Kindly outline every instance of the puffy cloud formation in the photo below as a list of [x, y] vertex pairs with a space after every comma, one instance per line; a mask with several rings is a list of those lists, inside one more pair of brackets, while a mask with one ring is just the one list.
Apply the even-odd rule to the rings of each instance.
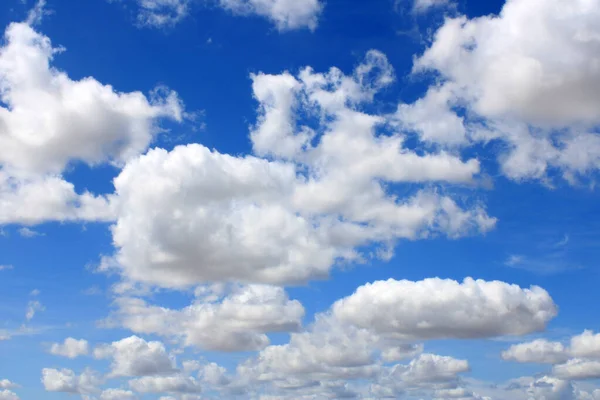
[[570, 357], [567, 350], [563, 344], [559, 342], [550, 342], [544, 339], [540, 339], [529, 343], [524, 343], [511, 346], [510, 348], [502, 353], [502, 359], [524, 363], [555, 364], [565, 362]]
[[8, 390], [0, 390], [0, 400], [20, 400], [16, 393], [13, 392]]
[[225, 297], [218, 296], [213, 299], [198, 298], [195, 303], [181, 310], [175, 310], [149, 305], [143, 300], [138, 298], [121, 298], [116, 300], [117, 309], [107, 321], [109, 325], [118, 325], [140, 334], [157, 334], [165, 337], [179, 339], [185, 346], [197, 346], [206, 350], [221, 351], [242, 351], [259, 350], [270, 344], [266, 333], [295, 331], [299, 329], [304, 315], [304, 309], [298, 301], [289, 299], [282, 288], [258, 285], [236, 287]]
[[219, 0], [219, 4], [224, 8], [229, 10], [237, 14], [254, 14], [268, 19], [275, 24], [278, 30], [283, 31], [305, 28], [315, 30], [318, 24], [318, 20], [324, 5], [320, 0]]
[[[237, 379], [246, 382], [269, 382], [279, 391], [292, 393], [291, 397], [313, 391], [329, 392], [324, 385], [342, 381], [368, 380], [374, 384], [368, 391], [376, 398], [397, 397], [406, 392], [424, 390], [461, 389], [458, 375], [469, 370], [468, 361], [429, 354], [421, 354], [423, 347], [410, 341], [449, 338], [464, 339], [526, 334], [543, 330], [548, 322], [556, 315], [556, 307], [547, 292], [537, 287], [523, 289], [500, 282], [489, 282], [466, 279], [462, 284], [455, 281], [433, 279], [418, 282], [402, 281], [382, 281], [360, 287], [354, 294], [335, 303], [328, 312], [317, 315], [314, 323], [304, 332], [292, 333], [288, 344], [269, 346], [238, 367]], [[416, 356], [409, 364], [396, 364]]]
[[489, 282], [467, 278], [462, 284], [453, 280], [430, 279], [418, 282], [389, 280], [377, 282], [360, 287], [354, 294], [335, 303], [332, 308], [333, 315], [339, 320], [364, 328], [372, 329], [381, 334], [407, 338], [426, 339], [449, 338], [477, 338], [507, 335], [521, 335], [544, 330], [548, 322], [557, 315], [557, 308], [549, 294], [538, 286], [527, 289], [497, 281]]
[[96, 392], [98, 386], [101, 382], [100, 378], [92, 370], [86, 370], [80, 375], [76, 375], [72, 370], [66, 369], [59, 370], [48, 368], [44, 368], [42, 371], [42, 383], [47, 391], [54, 392], [61, 392], [79, 394], [88, 394]]
[[29, 25], [22, 23], [12, 23], [5, 32], [6, 44], [0, 48], [0, 98], [4, 104], [0, 109], [0, 162], [4, 169], [36, 173], [61, 173], [69, 162], [77, 160], [92, 165], [108, 161], [118, 163], [123, 163], [144, 151], [159, 130], [155, 120], [164, 117], [182, 120], [181, 105], [175, 92], [157, 91], [150, 100], [140, 92], [126, 93], [116, 92], [111, 86], [102, 84], [90, 77], [77, 81], [72, 80], [63, 72], [51, 66], [52, 58], [62, 50], [52, 46], [49, 38], [37, 32]]
[[[600, 121], [598, 117], [600, 70], [597, 66], [600, 29], [597, 23], [600, 13], [597, 1], [578, 0], [572, 1], [508, 0], [498, 16], [487, 16], [471, 19], [465, 17], [449, 18], [437, 32], [432, 43], [416, 61], [414, 67], [415, 72], [434, 71], [442, 77], [442, 84], [431, 87], [426, 96], [413, 105], [400, 105], [398, 118], [419, 133], [422, 138], [443, 144], [499, 139], [506, 143], [509, 150], [499, 157], [504, 173], [514, 179], [545, 179], [552, 170], [559, 170], [566, 179], [573, 181], [580, 175], [596, 170], [600, 159], [600, 138], [594, 132]], [[466, 120], [456, 112], [457, 108], [465, 111]], [[557, 59], [556, 54], [564, 55]]]
[[180, 375], [175, 375], [173, 376], [147, 376], [129, 381], [130, 387], [137, 392], [144, 393], [197, 393], [201, 392], [201, 386], [197, 380], [192, 377], [187, 377]]
[[104, 220], [114, 218], [107, 200], [88, 193], [78, 194], [71, 183], [65, 181], [60, 174], [70, 163], [79, 161], [92, 165], [109, 162], [121, 164], [144, 151], [160, 130], [156, 122], [162, 117], [182, 121], [182, 106], [175, 93], [158, 88], [149, 99], [140, 92], [120, 93], [90, 77], [77, 81], [70, 79], [66, 73], [52, 66], [53, 57], [64, 50], [52, 46], [49, 38], [37, 32], [28, 23], [11, 23], [5, 31], [5, 42], [0, 49], [0, 168], [0, 224], [33, 224], [47, 221]]
[[133, 400], [137, 399], [136, 395], [132, 392], [127, 390], [117, 389], [108, 389], [101, 392], [100, 400]]
[[72, 359], [89, 354], [89, 345], [87, 341], [83, 339], [79, 340], [68, 337], [62, 344], [58, 343], [53, 343], [50, 348], [49, 352], [54, 355], [65, 357]]
[[142, 26], [159, 27], [166, 27], [175, 25], [187, 16], [190, 10], [191, 0], [136, 0], [139, 6], [138, 21]]
[[1, 381], [0, 379], [0, 389], [14, 389], [19, 387], [20, 386], [15, 383], [10, 381], [11, 380], [6, 379], [2, 379]]
[[110, 344], [98, 346], [94, 351], [94, 356], [98, 359], [112, 359], [110, 377], [131, 377], [151, 375], [169, 374], [176, 371], [173, 366], [173, 362], [162, 343], [155, 341], [148, 342], [143, 339], [136, 336], [132, 336]]
[[553, 373], [556, 377], [565, 380], [573, 380], [596, 379], [600, 379], [600, 334], [595, 334], [591, 331], [587, 330], [580, 335], [575, 336], [570, 339], [570, 345], [567, 346], [559, 342], [549, 342], [543, 339], [511, 346], [508, 350], [502, 353], [502, 358], [506, 360], [527, 363], [554, 364]]
[[[358, 104], [372, 101], [374, 94], [393, 80], [393, 72], [384, 55], [371, 51], [350, 77], [335, 69], [320, 75], [307, 68], [295, 78], [287, 74], [275, 76], [255, 75], [253, 87], [260, 109], [259, 121], [250, 134], [256, 154], [275, 156], [275, 160], [247, 156], [235, 157], [218, 153], [197, 144], [177, 147], [171, 151], [156, 149], [128, 163], [115, 181], [116, 194], [113, 200], [118, 218], [112, 229], [116, 253], [114, 263], [131, 279], [173, 288], [218, 281], [239, 281], [251, 283], [290, 284], [326, 277], [332, 268], [341, 262], [361, 262], [366, 258], [356, 249], [371, 244], [383, 245], [380, 256], [389, 257], [393, 243], [399, 239], [418, 239], [440, 234], [456, 237], [491, 230], [497, 222], [477, 205], [465, 210], [450, 197], [430, 189], [422, 189], [404, 199], [386, 191], [385, 183], [472, 183], [479, 170], [479, 162], [473, 159], [464, 162], [458, 157], [444, 152], [421, 155], [403, 147], [404, 135], [376, 135], [377, 126], [384, 122], [383, 118], [356, 111]], [[319, 143], [309, 146], [308, 138], [314, 136], [314, 129], [295, 125], [294, 111], [302, 100], [304, 112], [327, 113]]]

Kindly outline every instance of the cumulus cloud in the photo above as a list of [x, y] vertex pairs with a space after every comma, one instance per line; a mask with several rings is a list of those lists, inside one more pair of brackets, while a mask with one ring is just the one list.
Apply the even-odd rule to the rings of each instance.
[[107, 389], [103, 390], [100, 396], [100, 400], [134, 400], [138, 397], [132, 392], [127, 390], [117, 389]]
[[10, 381], [11, 380], [5, 379], [1, 379], [0, 382], [0, 389], [14, 389], [19, 387], [20, 386], [15, 383]]
[[[477, 160], [462, 161], [459, 157], [443, 152], [421, 155], [403, 147], [404, 135], [376, 135], [385, 118], [359, 112], [356, 105], [372, 101], [374, 94], [393, 81], [393, 71], [386, 58], [380, 52], [370, 52], [352, 75], [346, 76], [335, 68], [323, 75], [306, 68], [297, 77], [253, 75], [255, 96], [259, 102], [259, 119], [251, 134], [255, 152], [262, 156], [275, 156], [274, 160], [250, 156], [234, 157], [216, 152], [197, 144], [177, 147], [171, 151], [156, 149], [128, 163], [115, 181], [116, 194], [113, 199], [118, 217], [112, 231], [117, 252], [111, 265], [117, 265], [128, 278], [168, 287], [182, 287], [214, 281], [241, 281], [251, 283], [290, 284], [326, 277], [332, 268], [342, 262], [362, 262], [366, 257], [356, 249], [373, 243], [385, 247], [378, 255], [387, 256], [398, 239], [419, 239], [443, 233], [453, 238], [492, 229], [497, 221], [476, 204], [465, 210], [453, 199], [434, 190], [422, 189], [403, 199], [387, 191], [385, 183], [472, 183], [480, 168]], [[319, 143], [308, 147], [307, 137], [312, 137], [311, 128], [294, 124], [294, 103], [303, 102], [304, 112], [331, 115], [331, 120], [324, 118]]]
[[109, 85], [104, 85], [91, 77], [76, 81], [52, 65], [54, 57], [64, 49], [53, 46], [49, 38], [35, 31], [32, 26], [25, 23], [11, 23], [5, 31], [5, 41], [0, 50], [0, 180], [0, 224], [33, 224], [47, 221], [102, 220], [113, 218], [107, 199], [87, 193], [78, 193], [72, 184], [64, 180], [61, 174], [70, 163], [79, 161], [92, 165], [108, 162], [122, 164], [145, 150], [160, 130], [157, 123], [162, 117], [182, 121], [182, 106], [175, 93], [164, 89], [156, 90], [149, 99], [140, 92], [120, 93]]
[[62, 344], [58, 343], [53, 343], [50, 348], [49, 352], [54, 355], [65, 357], [72, 359], [89, 354], [89, 345], [87, 341], [83, 339], [79, 340], [70, 337], [66, 339]]
[[20, 400], [20, 399], [17, 395], [17, 394], [9, 390], [0, 390], [0, 400]]
[[148, 376], [132, 380], [129, 381], [129, 386], [137, 392], [144, 393], [199, 393], [202, 389], [200, 383], [195, 378], [178, 375], [172, 376]]
[[76, 375], [72, 370], [66, 369], [59, 370], [48, 368], [44, 368], [42, 371], [42, 382], [46, 391], [55, 392], [61, 392], [79, 394], [86, 394], [95, 393], [99, 384], [101, 384], [101, 379], [92, 370], [86, 370], [80, 375]]
[[219, 0], [219, 4], [224, 8], [238, 14], [254, 14], [268, 19], [275, 24], [278, 30], [283, 31], [304, 28], [315, 30], [318, 24], [318, 20], [324, 6], [321, 0]]
[[[558, 170], [570, 181], [597, 169], [599, 157], [600, 139], [593, 129], [600, 123], [598, 116], [600, 71], [597, 67], [600, 28], [596, 22], [600, 16], [596, 1], [572, 1], [508, 0], [499, 14], [470, 19], [466, 17], [449, 18], [437, 32], [432, 43], [416, 61], [414, 67], [414, 72], [433, 71], [442, 76], [442, 83], [432, 87], [424, 98], [412, 105], [399, 107], [400, 116], [426, 139], [432, 139], [442, 144], [459, 142], [501, 140], [509, 149], [499, 157], [504, 173], [512, 179], [546, 179], [552, 170]], [[462, 118], [455, 117], [454, 107], [465, 110], [468, 121], [460, 128]], [[442, 120], [428, 124], [427, 119], [435, 119], [442, 114]], [[563, 54], [559, 60], [555, 54]]]
[[112, 360], [110, 377], [131, 377], [151, 375], [169, 374], [176, 371], [173, 365], [173, 361], [167, 352], [164, 346], [161, 342], [154, 341], [148, 342], [143, 339], [136, 336], [132, 336], [109, 344], [99, 346], [94, 349], [94, 357], [98, 359], [108, 359]]
[[564, 362], [570, 357], [565, 346], [559, 342], [550, 342], [544, 339], [540, 339], [529, 343], [524, 343], [511, 346], [510, 348], [502, 353], [502, 358], [505, 360], [514, 361], [522, 363], [557, 364]]
[[332, 308], [333, 314], [339, 320], [365, 328], [372, 329], [380, 333], [406, 338], [428, 339], [451, 338], [478, 338], [508, 335], [521, 335], [544, 330], [548, 322], [557, 315], [557, 308], [549, 294], [541, 288], [535, 286], [527, 289], [497, 281], [489, 282], [467, 278], [461, 283], [452, 280], [428, 279], [419, 282], [390, 280], [377, 282], [360, 287], [354, 294], [335, 303]]
[[259, 285], [235, 286], [228, 295], [210, 300], [200, 297], [192, 305], [180, 310], [176, 310], [149, 305], [144, 300], [137, 298], [120, 298], [116, 300], [117, 309], [106, 322], [110, 325], [118, 325], [140, 334], [156, 334], [172, 339], [177, 339], [187, 346], [197, 346], [206, 350], [221, 351], [241, 351], [260, 350], [269, 344], [269, 339], [265, 333], [295, 331], [299, 329], [304, 315], [304, 309], [298, 301], [289, 299], [283, 288]]

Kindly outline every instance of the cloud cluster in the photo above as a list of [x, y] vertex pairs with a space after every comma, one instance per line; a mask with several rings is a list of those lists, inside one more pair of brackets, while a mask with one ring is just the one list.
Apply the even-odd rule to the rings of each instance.
[[[320, 15], [324, 6], [321, 0], [217, 0], [216, 5], [234, 14], [247, 16], [252, 15], [264, 18], [272, 22], [279, 31], [286, 31], [306, 28], [314, 31], [317, 27]], [[142, 26], [158, 28], [172, 27], [180, 22], [189, 15], [192, 7], [193, 0], [135, 0], [138, 7], [138, 23]]]
[[414, 63], [414, 73], [433, 71], [443, 79], [441, 83], [430, 87], [426, 95], [414, 104], [399, 106], [398, 125], [415, 130], [423, 139], [444, 145], [453, 144], [468, 145], [475, 142], [503, 141], [508, 150], [498, 155], [504, 174], [513, 179], [547, 179], [555, 170], [571, 183], [597, 169], [600, 153], [600, 139], [595, 129], [600, 123], [598, 116], [600, 71], [598, 55], [600, 28], [596, 22], [600, 16], [597, 1], [568, 1], [508, 0], [499, 14], [471, 19], [463, 16], [448, 18], [435, 35], [432, 43]]
[[559, 342], [552, 342], [542, 339], [531, 342], [514, 345], [502, 353], [502, 358], [506, 360], [527, 363], [549, 364], [554, 365], [553, 370], [553, 375], [564, 380], [573, 380], [600, 379], [600, 334], [595, 334], [592, 331], [586, 330], [581, 335], [573, 336], [570, 340], [569, 346]]
[[89, 345], [87, 341], [83, 339], [79, 340], [72, 338], [68, 338], [62, 343], [53, 343], [50, 347], [49, 352], [54, 355], [65, 357], [72, 359], [76, 358], [80, 356], [86, 356], [89, 352]]

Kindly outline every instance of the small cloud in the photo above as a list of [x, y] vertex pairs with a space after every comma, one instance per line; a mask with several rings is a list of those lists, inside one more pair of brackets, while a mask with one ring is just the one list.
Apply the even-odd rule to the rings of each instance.
[[18, 234], [19, 232], [20, 236], [27, 238], [31, 238], [39, 236], [44, 236], [44, 234], [38, 232], [26, 227], [22, 227], [24, 228], [19, 229]]
[[566, 246], [569, 242], [570, 239], [568, 235], [565, 235], [563, 239], [555, 244], [554, 247], [562, 247]]
[[27, 321], [28, 321], [32, 320], [36, 313], [40, 312], [45, 310], [45, 307], [38, 301], [29, 301], [26, 313], [26, 317]]
[[0, 271], [11, 270], [15, 268], [11, 265], [0, 265]]
[[523, 264], [524, 260], [524, 257], [520, 255], [512, 255], [505, 261], [505, 265], [512, 267], [522, 264]]
[[208, 44], [212, 44], [213, 42], [213, 41], [212, 37], [210, 37], [208, 38], [206, 43]]
[[41, 293], [39, 289], [35, 289], [31, 291], [30, 295], [35, 297], [36, 296], [37, 296]]

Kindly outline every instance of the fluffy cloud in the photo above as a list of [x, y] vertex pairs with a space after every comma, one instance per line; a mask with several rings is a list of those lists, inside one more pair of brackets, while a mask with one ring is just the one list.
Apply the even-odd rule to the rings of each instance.
[[72, 359], [89, 354], [89, 343], [85, 340], [79, 340], [72, 338], [66, 338], [63, 344], [57, 343], [53, 343], [48, 351], [52, 354]]
[[257, 285], [234, 287], [226, 297], [219, 296], [211, 301], [200, 298], [193, 304], [181, 310], [175, 310], [148, 305], [144, 300], [133, 298], [121, 298], [116, 301], [118, 309], [108, 320], [109, 324], [122, 326], [136, 333], [155, 334], [181, 340], [186, 346], [197, 346], [207, 350], [220, 351], [245, 351], [262, 349], [270, 343], [266, 333], [295, 331], [299, 329], [304, 315], [304, 309], [298, 301], [289, 299], [283, 289], [276, 287]]
[[[177, 147], [171, 151], [156, 149], [128, 163], [115, 181], [116, 193], [113, 202], [118, 218], [112, 229], [116, 253], [114, 262], [128, 278], [173, 288], [218, 281], [241, 281], [251, 283], [289, 284], [326, 277], [332, 268], [341, 261], [360, 262], [365, 258], [356, 248], [376, 243], [384, 247], [379, 255], [388, 256], [397, 239], [418, 239], [440, 234], [456, 237], [491, 230], [496, 222], [477, 204], [465, 211], [451, 198], [433, 190], [422, 189], [402, 199], [387, 190], [385, 183], [472, 183], [479, 170], [479, 162], [473, 159], [463, 162], [459, 157], [443, 152], [421, 155], [403, 147], [404, 135], [376, 135], [385, 118], [363, 113], [355, 109], [359, 104], [372, 101], [374, 94], [394, 80], [391, 68], [382, 53], [370, 52], [350, 77], [333, 68], [326, 74], [318, 74], [307, 68], [296, 78], [284, 74], [279, 76], [255, 75], [253, 85], [260, 115], [251, 137], [256, 154], [276, 156], [272, 161], [251, 156], [231, 157], [195, 144]], [[311, 128], [293, 123], [295, 113], [289, 110], [301, 104], [305, 112], [331, 115], [331, 120], [324, 119], [319, 143], [313, 147], [305, 140], [312, 135]]]
[[64, 50], [52, 46], [49, 38], [37, 32], [27, 23], [11, 23], [5, 31], [5, 44], [0, 48], [0, 163], [0, 224], [32, 224], [55, 220], [63, 221], [80, 220], [106, 220], [113, 217], [107, 200], [87, 193], [77, 193], [73, 185], [62, 178], [60, 174], [70, 163], [78, 161], [93, 165], [107, 162], [121, 164], [144, 151], [160, 130], [156, 122], [163, 117], [181, 121], [183, 112], [176, 94], [163, 89], [156, 90], [149, 99], [140, 92], [120, 93], [90, 77], [77, 81], [70, 79], [66, 73], [52, 66], [53, 57]]
[[[598, 51], [600, 29], [595, 22], [600, 16], [597, 2], [584, 0], [570, 1], [508, 0], [499, 15], [469, 19], [465, 17], [451, 18], [438, 30], [430, 47], [415, 61], [414, 72], [435, 71], [443, 77], [443, 83], [439, 87], [431, 88], [426, 97], [408, 108], [400, 106], [401, 116], [426, 138], [433, 138], [442, 143], [454, 142], [462, 137], [477, 141], [499, 139], [508, 144], [509, 152], [500, 156], [504, 173], [514, 179], [545, 179], [550, 169], [559, 169], [565, 178], [573, 180], [578, 176], [597, 169], [600, 152], [600, 138], [592, 131], [600, 122], [597, 111], [600, 102], [599, 89], [600, 75]], [[452, 117], [454, 107], [465, 109], [470, 121], [461, 132], [458, 118]], [[438, 125], [427, 124], [427, 119], [435, 119], [440, 111], [443, 118]], [[440, 131], [440, 127], [448, 130], [447, 137]], [[565, 56], [558, 59], [556, 53]]]
[[0, 400], [20, 400], [16, 393], [13, 392], [8, 390], [0, 390]]
[[122, 163], [144, 151], [159, 130], [155, 120], [164, 117], [182, 120], [181, 105], [175, 93], [162, 90], [156, 92], [150, 100], [140, 92], [120, 93], [90, 77], [77, 81], [72, 80], [63, 72], [51, 66], [52, 59], [60, 50], [52, 46], [49, 38], [33, 30], [31, 26], [21, 23], [12, 23], [7, 29], [5, 35], [6, 44], [0, 50], [0, 98], [6, 106], [0, 108], [0, 163], [5, 169], [41, 173], [61, 173], [69, 162], [76, 160], [92, 165], [107, 161]]
[[176, 371], [173, 366], [173, 362], [169, 356], [163, 344], [155, 341], [148, 342], [136, 336], [132, 336], [113, 343], [109, 345], [98, 346], [94, 351], [94, 356], [99, 359], [110, 359], [112, 360], [110, 377], [130, 377], [151, 375], [168, 374]]
[[430, 279], [417, 282], [388, 280], [362, 286], [352, 295], [335, 303], [332, 308], [333, 314], [339, 320], [365, 328], [372, 329], [380, 333], [405, 338], [429, 339], [444, 338], [477, 338], [507, 335], [521, 335], [544, 330], [547, 323], [557, 315], [557, 308], [547, 292], [537, 286], [527, 289], [497, 281], [489, 282], [467, 278], [461, 283], [452, 280]]
[[324, 6], [321, 0], [219, 0], [219, 4], [224, 8], [229, 10], [237, 14], [255, 14], [266, 18], [273, 22], [279, 31], [283, 31], [304, 28], [315, 30], [318, 24], [318, 19]]
[[101, 382], [98, 376], [91, 370], [86, 370], [80, 375], [76, 375], [72, 370], [66, 369], [59, 370], [47, 368], [42, 369], [42, 382], [46, 390], [52, 392], [61, 392], [83, 394], [93, 393], [97, 391], [97, 387]]
[[189, 14], [191, 0], [136, 0], [139, 7], [138, 21], [142, 26], [159, 27], [166, 27], [175, 25]]
[[4, 379], [0, 380], [0, 389], [14, 389], [19, 387], [20, 386], [16, 384], [7, 379]]
[[502, 358], [505, 360], [514, 361], [522, 363], [557, 364], [564, 362], [569, 358], [568, 351], [562, 343], [558, 342], [550, 342], [544, 339], [540, 339], [529, 343], [524, 343], [511, 346], [508, 350], [502, 353]]
[[197, 380], [192, 377], [187, 377], [179, 375], [173, 376], [148, 376], [129, 381], [130, 387], [137, 392], [144, 393], [197, 393], [201, 392], [201, 386]]
[[137, 399], [134, 393], [130, 391], [119, 389], [107, 389], [102, 392], [100, 396], [100, 400], [133, 400]]
[[553, 370], [553, 374], [560, 379], [571, 380], [594, 379], [600, 378], [600, 361], [577, 359], [570, 359], [567, 363], [554, 366]]

